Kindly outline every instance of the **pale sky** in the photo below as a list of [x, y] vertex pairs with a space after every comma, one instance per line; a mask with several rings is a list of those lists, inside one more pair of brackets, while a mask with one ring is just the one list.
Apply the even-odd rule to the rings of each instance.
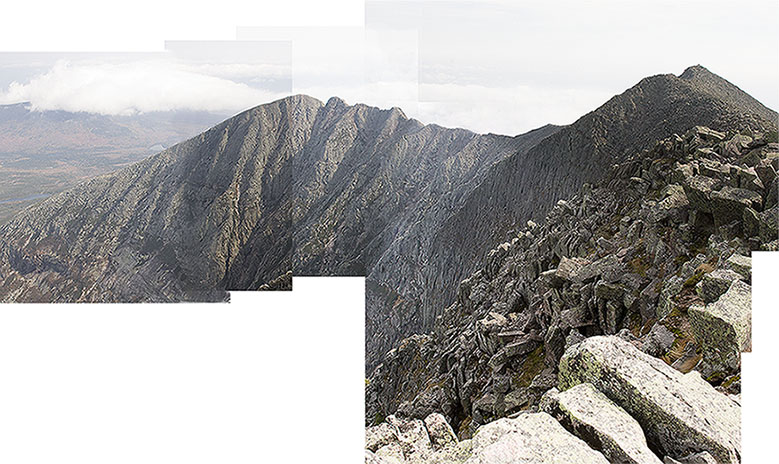
[[620, 0], [585, 2], [516, 1], [388, 1], [366, 1], [363, 26], [337, 27], [285, 26], [237, 26], [234, 41], [185, 40], [169, 41], [159, 53], [90, 53], [0, 54], [0, 103], [30, 101], [36, 108], [123, 114], [135, 112], [188, 109], [235, 112], [294, 93], [306, 93], [323, 100], [336, 95], [350, 102], [402, 108], [406, 114], [425, 122], [486, 132], [518, 134], [547, 123], [568, 124], [649, 75], [665, 73], [680, 74], [688, 65], [701, 64], [737, 85], [771, 108], [779, 108], [779, 3], [775, 1], [664, 1], [640, 2]]

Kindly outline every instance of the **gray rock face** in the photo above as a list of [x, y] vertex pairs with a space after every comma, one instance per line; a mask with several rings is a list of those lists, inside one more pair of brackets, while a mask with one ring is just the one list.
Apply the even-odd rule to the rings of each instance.
[[[235, 117], [201, 135], [122, 171], [94, 180], [48, 200], [21, 215], [0, 230], [1, 301], [162, 301], [226, 299], [225, 291], [289, 288], [292, 269], [299, 275], [370, 275], [370, 288], [391, 289], [391, 295], [380, 296], [381, 303], [413, 300], [430, 236], [492, 164], [506, 156], [520, 152], [556, 130], [552, 125], [519, 137], [482, 136], [466, 131], [425, 125], [405, 117], [399, 109], [381, 110], [363, 105], [349, 106], [335, 97], [325, 105], [311, 97], [295, 96], [256, 108]], [[382, 313], [368, 319], [384, 325], [374, 331], [395, 340], [393, 333], [402, 330]], [[375, 340], [384, 352], [392, 347], [377, 336]], [[409, 324], [418, 326], [418, 318], [409, 318]]]
[[674, 458], [678, 458], [702, 451], [708, 451], [720, 463], [740, 463], [740, 407], [726, 396], [718, 392], [701, 378], [698, 373], [682, 374], [661, 361], [638, 351], [630, 344], [616, 337], [592, 337], [566, 351], [560, 365], [559, 380], [561, 389], [566, 389], [582, 383], [590, 383], [638, 420], [646, 434], [651, 446]]
[[[559, 128], [550, 125], [516, 137], [475, 134], [469, 131], [422, 124], [405, 116], [399, 109], [381, 110], [363, 105], [349, 106], [334, 97], [319, 111], [311, 129], [311, 135], [294, 159], [294, 190], [296, 194], [291, 214], [294, 230], [293, 268], [296, 275], [350, 275], [367, 276], [366, 291], [366, 361], [370, 370], [401, 338], [418, 332], [425, 322], [417, 307], [423, 292], [432, 283], [424, 274], [432, 260], [431, 245], [442, 224], [462, 205], [465, 197], [488, 173], [490, 166], [508, 156], [522, 153]], [[439, 279], [439, 287], [457, 284]]]
[[541, 401], [540, 408], [557, 419], [567, 429], [576, 435], [584, 438], [591, 447], [602, 452], [610, 462], [637, 464], [660, 464], [661, 460], [651, 452], [647, 446], [646, 439], [639, 423], [626, 412], [589, 384], [583, 383], [562, 392], [552, 389], [545, 394]]

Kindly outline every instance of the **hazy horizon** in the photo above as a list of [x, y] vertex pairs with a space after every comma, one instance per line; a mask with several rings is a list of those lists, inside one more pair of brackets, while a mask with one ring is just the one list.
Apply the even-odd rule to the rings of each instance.
[[382, 108], [399, 107], [408, 116], [427, 124], [464, 128], [479, 133], [519, 134], [547, 124], [568, 125], [649, 75], [680, 74], [689, 66], [700, 64], [743, 89], [770, 109], [779, 108], [779, 46], [771, 36], [779, 5], [760, 0], [740, 2], [738, 16], [725, 1], [638, 4], [610, 1], [587, 3], [508, 2], [367, 0], [363, 27], [238, 27], [234, 41], [175, 40], [165, 42], [164, 50], [154, 53], [0, 53], [0, 105], [29, 101], [34, 108], [112, 114], [183, 110], [231, 114], [293, 94], [306, 94], [324, 101], [335, 95], [351, 104], [361, 103]]

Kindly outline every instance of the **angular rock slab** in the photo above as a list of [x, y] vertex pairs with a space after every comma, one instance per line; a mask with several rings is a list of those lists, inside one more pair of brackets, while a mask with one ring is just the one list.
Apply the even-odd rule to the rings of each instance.
[[457, 436], [442, 414], [434, 413], [426, 417], [424, 420], [425, 427], [427, 428], [430, 439], [433, 446], [438, 449], [457, 444]]
[[677, 458], [707, 450], [721, 464], [735, 464], [740, 462], [741, 432], [741, 408], [726, 396], [718, 392], [694, 371], [688, 374], [682, 374], [661, 361], [642, 352], [629, 343], [617, 337], [598, 336], [589, 338], [567, 350], [560, 362], [559, 375], [560, 389], [565, 390], [581, 383], [590, 383], [624, 409], [640, 423], [651, 446], [666, 455]]
[[693, 305], [688, 310], [689, 319], [696, 339], [703, 348], [705, 358], [717, 361], [736, 369], [740, 363], [740, 352], [751, 350], [751, 286], [740, 280], [732, 281], [728, 290], [715, 302], [705, 306], [699, 305]]
[[752, 269], [751, 257], [744, 256], [738, 253], [735, 253], [726, 260], [722, 268], [731, 270], [741, 275], [744, 280], [751, 281], [751, 267]]
[[600, 451], [612, 462], [627, 464], [661, 464], [660, 460], [648, 447], [644, 433], [639, 423], [625, 411], [588, 383], [575, 386], [563, 392], [553, 389], [547, 392], [541, 400], [541, 409], [554, 417], [570, 432], [586, 441], [593, 448]]
[[696, 285], [696, 290], [698, 294], [707, 304], [715, 301], [722, 295], [728, 291], [733, 281], [742, 279], [742, 275], [734, 271], [727, 269], [717, 269], [712, 272], [704, 274], [702, 280]]
[[503, 418], [485, 425], [480, 428], [472, 440], [473, 449], [471, 458], [465, 464], [605, 464], [609, 462], [602, 454], [592, 449], [583, 441], [567, 432], [556, 420], [546, 413], [534, 413], [532, 414], [523, 414], [513, 419]]

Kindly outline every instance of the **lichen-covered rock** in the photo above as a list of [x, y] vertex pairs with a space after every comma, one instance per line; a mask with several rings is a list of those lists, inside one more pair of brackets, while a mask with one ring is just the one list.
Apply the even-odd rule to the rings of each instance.
[[609, 461], [627, 464], [660, 464], [661, 460], [648, 449], [643, 430], [635, 419], [588, 383], [583, 383], [561, 392], [554, 388], [547, 392], [542, 399], [540, 405], [541, 409], [555, 418], [570, 432], [586, 441], [592, 448], [601, 452]]
[[689, 207], [689, 202], [683, 188], [679, 185], [675, 184], [671, 184], [666, 189], [664, 193], [665, 198], [657, 204], [653, 213], [653, 218], [657, 223], [674, 217], [677, 220], [681, 220]]
[[440, 449], [457, 443], [457, 438], [453, 430], [444, 417], [441, 414], [435, 413], [426, 417], [424, 421], [425, 427], [426, 427], [431, 441], [434, 448]]
[[533, 464], [605, 464], [609, 462], [603, 455], [592, 449], [582, 440], [572, 435], [550, 416], [544, 413], [535, 413], [531, 414], [523, 414], [513, 419], [501, 419], [481, 427], [472, 440], [473, 446], [472, 456], [465, 464], [512, 464], [516, 463]]
[[707, 304], [715, 301], [730, 288], [731, 284], [736, 280], [743, 279], [742, 275], [734, 271], [726, 269], [717, 269], [712, 272], [704, 274], [701, 281], [696, 285], [696, 290], [698, 294]]
[[737, 188], [726, 186], [719, 190], [711, 193], [711, 211], [716, 224], [727, 224], [733, 221], [741, 220], [745, 208], [750, 207], [754, 209], [762, 209], [762, 198], [760, 194], [754, 191], [741, 188]]
[[398, 441], [405, 456], [407, 457], [418, 456], [420, 459], [428, 456], [432, 451], [432, 444], [426, 428], [423, 421], [417, 419], [405, 421], [393, 416], [389, 416], [386, 422], [398, 428]]
[[471, 444], [469, 440], [458, 441], [451, 427], [442, 415], [433, 413], [423, 420], [399, 418], [393, 415], [387, 417], [386, 422], [366, 428], [366, 464], [462, 464], [471, 454]]
[[386, 422], [384, 422], [376, 426], [366, 427], [365, 449], [376, 452], [380, 448], [388, 444], [399, 441], [399, 432], [397, 427]]
[[683, 186], [685, 194], [688, 199], [690, 206], [697, 210], [705, 212], [712, 212], [712, 208], [711, 195], [715, 188], [718, 184], [718, 180], [701, 175], [698, 175], [693, 177], [686, 179]]
[[740, 352], [751, 350], [751, 287], [747, 284], [740, 280], [735, 280], [724, 294], [715, 302], [705, 306], [699, 305], [693, 305], [688, 310], [690, 321], [696, 338], [702, 346], [704, 351], [704, 360], [716, 366], [724, 366], [731, 370], [735, 370], [740, 364]]
[[626, 411], [640, 423], [651, 446], [667, 455], [676, 458], [705, 450], [710, 452], [720, 464], [738, 464], [741, 452], [740, 407], [726, 396], [718, 392], [696, 373], [682, 374], [661, 361], [643, 353], [630, 344], [616, 337], [590, 337], [567, 350], [560, 363], [559, 375], [560, 389], [565, 390], [581, 383], [590, 383]]
[[560, 261], [555, 273], [556, 277], [564, 281], [573, 282], [580, 282], [581, 280], [579, 273], [590, 262], [583, 258], [573, 258], [563, 257]]
[[728, 257], [723, 266], [724, 269], [728, 269], [738, 273], [747, 282], [751, 282], [751, 269], [752, 267], [751, 258], [738, 253], [734, 253]]

